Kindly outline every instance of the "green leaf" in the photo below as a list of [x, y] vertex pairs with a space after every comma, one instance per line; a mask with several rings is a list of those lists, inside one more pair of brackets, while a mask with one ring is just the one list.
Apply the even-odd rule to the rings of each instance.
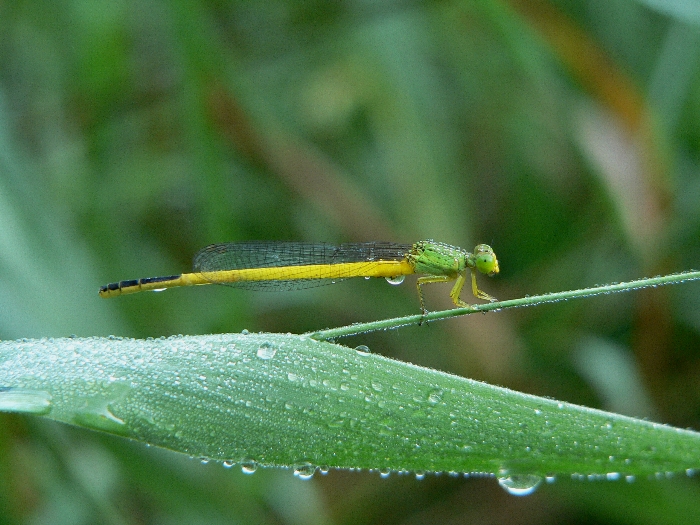
[[366, 351], [296, 335], [272, 334], [232, 334], [139, 340], [115, 338], [71, 338], [0, 342], [0, 410], [36, 414], [67, 423], [116, 434], [197, 457], [242, 464], [245, 470], [254, 470], [258, 465], [294, 468], [301, 476], [313, 474], [317, 467], [365, 468], [387, 470], [478, 472], [497, 475], [504, 486], [515, 493], [523, 493], [549, 474], [569, 474], [606, 479], [700, 468], [700, 433], [533, 396], [389, 359]]

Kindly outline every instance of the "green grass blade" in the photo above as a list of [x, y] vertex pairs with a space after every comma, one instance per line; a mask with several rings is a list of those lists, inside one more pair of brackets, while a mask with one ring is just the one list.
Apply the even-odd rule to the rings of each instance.
[[430, 322], [481, 312], [498, 311], [509, 308], [536, 306], [540, 305], [613, 293], [629, 292], [654, 287], [691, 282], [700, 280], [700, 271], [687, 271], [650, 278], [644, 278], [626, 282], [609, 284], [568, 291], [555, 292], [539, 295], [527, 296], [522, 298], [486, 303], [474, 304], [466, 308], [454, 308], [447, 310], [429, 312], [424, 315], [419, 314], [363, 323], [357, 323], [346, 326], [322, 330], [308, 334], [312, 338], [319, 340], [328, 340], [375, 331], [393, 329], [406, 326], [419, 325]]
[[72, 338], [0, 342], [0, 410], [42, 415], [59, 421], [116, 434], [198, 457], [243, 464], [251, 470], [258, 465], [291, 467], [310, 475], [317, 466], [422, 471], [482, 472], [534, 482], [544, 475], [565, 473], [612, 479], [700, 468], [700, 433], [676, 428], [521, 393], [302, 336], [277, 334], [231, 334], [139, 340], [114, 338]]

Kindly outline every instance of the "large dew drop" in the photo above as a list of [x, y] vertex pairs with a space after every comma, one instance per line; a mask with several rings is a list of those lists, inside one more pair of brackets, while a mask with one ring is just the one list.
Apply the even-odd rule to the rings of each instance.
[[312, 478], [318, 468], [310, 462], [304, 461], [294, 466], [294, 475], [300, 479], [304, 480], [308, 480]]
[[365, 356], [370, 354], [371, 352], [369, 348], [365, 345], [360, 345], [355, 348], [355, 349], [358, 354], [362, 356]]
[[251, 458], [245, 458], [241, 463], [241, 469], [244, 474], [251, 474], [255, 473], [258, 468], [258, 462]]
[[268, 342], [263, 342], [259, 347], [256, 354], [258, 358], [266, 360], [272, 359], [275, 355], [278, 349], [272, 344]]
[[497, 478], [499, 485], [505, 489], [509, 494], [519, 496], [525, 496], [534, 493], [543, 480], [542, 476], [534, 475], [524, 475], [510, 475]]
[[258, 462], [251, 458], [244, 458], [241, 462], [241, 471], [244, 474], [254, 474], [257, 469], [258, 471]]

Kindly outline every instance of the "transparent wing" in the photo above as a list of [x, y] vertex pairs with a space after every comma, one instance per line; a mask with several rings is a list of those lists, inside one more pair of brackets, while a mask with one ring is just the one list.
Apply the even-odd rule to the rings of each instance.
[[[215, 244], [205, 247], [194, 256], [193, 270], [198, 273], [257, 268], [281, 268], [280, 274], [290, 278], [294, 273], [293, 266], [306, 266], [378, 261], [385, 260], [403, 260], [413, 245], [384, 242], [352, 243], [340, 244], [272, 241], [251, 241]], [[353, 276], [339, 272], [337, 278], [331, 279], [325, 278], [281, 279], [253, 281], [221, 282], [212, 279], [212, 282], [247, 289], [275, 291], [308, 288], [333, 283]]]

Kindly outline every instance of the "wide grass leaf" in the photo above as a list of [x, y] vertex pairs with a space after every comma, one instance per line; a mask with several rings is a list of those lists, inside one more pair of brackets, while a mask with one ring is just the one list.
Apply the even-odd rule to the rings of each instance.
[[228, 334], [139, 340], [116, 338], [75, 338], [7, 341], [0, 344], [0, 410], [36, 414], [66, 423], [117, 434], [143, 442], [203, 458], [242, 464], [245, 469], [267, 466], [294, 467], [300, 475], [312, 474], [317, 467], [365, 468], [385, 470], [480, 472], [497, 475], [506, 483], [532, 485], [545, 475], [565, 474], [612, 479], [700, 468], [700, 433], [530, 395], [389, 359], [380, 355], [298, 335], [270, 334]]

